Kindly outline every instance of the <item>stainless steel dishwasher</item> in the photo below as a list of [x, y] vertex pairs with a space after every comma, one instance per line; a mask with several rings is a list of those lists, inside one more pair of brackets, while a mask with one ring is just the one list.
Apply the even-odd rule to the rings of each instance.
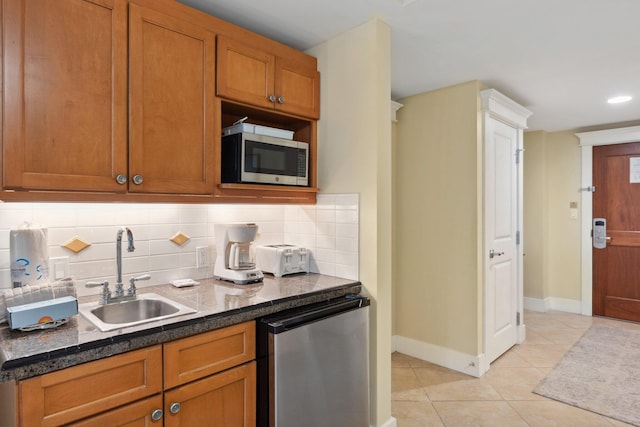
[[369, 299], [358, 295], [349, 295], [343, 297], [284, 312], [257, 320], [258, 381], [257, 418], [258, 427], [369, 427]]

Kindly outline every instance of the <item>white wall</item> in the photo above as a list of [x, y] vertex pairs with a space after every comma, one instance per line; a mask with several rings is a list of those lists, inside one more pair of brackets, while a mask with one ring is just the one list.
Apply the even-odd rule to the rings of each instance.
[[[309, 248], [312, 253], [312, 271], [358, 280], [359, 198], [358, 194], [323, 194], [318, 196], [318, 205], [208, 205], [152, 204], [0, 203], [0, 288], [11, 288], [10, 271], [10, 231], [26, 221], [37, 223], [48, 229], [49, 257], [67, 257], [69, 275], [81, 284], [90, 280], [106, 280], [116, 283], [115, 247], [116, 233], [119, 226], [128, 226], [134, 235], [136, 249], [132, 254], [123, 249], [123, 275], [127, 277], [148, 272], [153, 278], [148, 282], [139, 282], [140, 287], [165, 283], [178, 278], [203, 278], [212, 276], [213, 268], [195, 268], [195, 247], [210, 246], [212, 266], [215, 253], [213, 224], [220, 222], [256, 222], [259, 227], [259, 236], [255, 244], [296, 244]], [[77, 254], [60, 246], [77, 236], [92, 245]], [[181, 247], [168, 240], [179, 232], [186, 234], [191, 239]], [[80, 285], [77, 292], [81, 295], [100, 293], [98, 288], [88, 289]]]

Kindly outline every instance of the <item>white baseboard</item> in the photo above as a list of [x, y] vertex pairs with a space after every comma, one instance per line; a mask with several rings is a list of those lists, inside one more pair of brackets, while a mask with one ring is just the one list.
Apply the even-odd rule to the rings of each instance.
[[484, 356], [483, 354], [476, 356], [463, 353], [458, 351], [405, 337], [397, 335], [392, 336], [392, 348], [396, 351], [414, 357], [460, 372], [476, 377], [480, 377], [488, 370], [488, 366], [485, 366]]
[[581, 300], [577, 300], [552, 297], [541, 299], [524, 297], [524, 308], [532, 311], [541, 312], [546, 312], [552, 310], [580, 314], [582, 311], [582, 304]]
[[380, 427], [397, 427], [397, 422], [396, 418], [392, 417], [391, 418], [381, 425]]

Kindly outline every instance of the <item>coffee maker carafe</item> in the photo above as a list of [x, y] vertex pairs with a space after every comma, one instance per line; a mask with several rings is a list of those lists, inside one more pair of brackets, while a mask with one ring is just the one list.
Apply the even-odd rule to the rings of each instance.
[[255, 267], [254, 255], [251, 246], [257, 235], [258, 225], [251, 223], [237, 223], [235, 224], [215, 224], [214, 229], [216, 244], [217, 255], [214, 270], [214, 276], [222, 280], [227, 280], [239, 284], [245, 284], [259, 282], [263, 280], [263, 272]]

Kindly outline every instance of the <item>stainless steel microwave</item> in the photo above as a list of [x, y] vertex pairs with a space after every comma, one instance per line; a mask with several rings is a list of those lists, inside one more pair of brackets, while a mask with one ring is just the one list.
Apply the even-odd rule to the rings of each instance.
[[308, 186], [309, 150], [308, 143], [249, 133], [238, 133], [222, 137], [222, 183], [251, 183], [302, 186]]

